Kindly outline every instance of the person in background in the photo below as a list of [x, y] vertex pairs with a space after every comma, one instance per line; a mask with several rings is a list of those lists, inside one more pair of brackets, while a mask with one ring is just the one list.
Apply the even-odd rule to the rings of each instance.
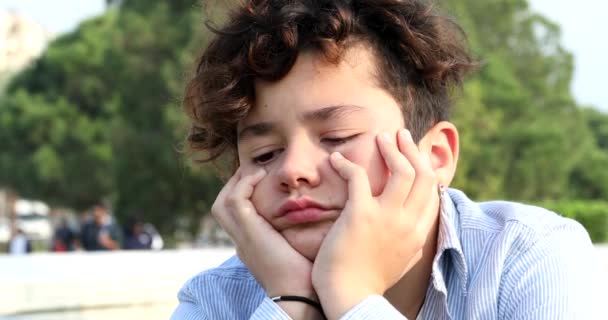
[[145, 225], [140, 217], [136, 216], [132, 216], [127, 219], [125, 227], [124, 236], [124, 249], [129, 250], [146, 250], [151, 249], [152, 245], [153, 235], [146, 230]]
[[69, 227], [67, 219], [64, 217], [62, 217], [56, 230], [55, 231], [52, 244], [52, 251], [56, 252], [60, 252], [73, 251], [75, 248], [76, 235], [74, 231]]
[[92, 220], [88, 220], [83, 224], [81, 232], [81, 242], [84, 249], [88, 251], [119, 250], [121, 247], [122, 232], [112, 216], [111, 216], [107, 207], [104, 204], [100, 203], [94, 206], [92, 210], [93, 214]]
[[13, 227], [13, 236], [10, 241], [9, 246], [9, 254], [14, 255], [22, 255], [27, 254], [32, 252], [32, 247], [30, 239], [27, 236], [22, 229], [18, 227]]
[[92, 214], [91, 210], [82, 213], [80, 219], [79, 242], [82, 249], [86, 251], [92, 251], [96, 245], [95, 227], [95, 223]]

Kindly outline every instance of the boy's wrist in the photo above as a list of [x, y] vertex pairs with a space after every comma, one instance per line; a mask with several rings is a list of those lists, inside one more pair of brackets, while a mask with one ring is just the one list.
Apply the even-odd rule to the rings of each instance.
[[266, 292], [267, 296], [273, 298], [271, 297], [286, 296], [286, 295], [293, 296], [298, 296], [302, 297], [307, 298], [314, 301], [319, 301], [319, 298], [316, 292], [312, 289], [308, 290], [302, 289], [298, 290], [290, 289], [286, 289], [276, 288], [278, 289], [266, 290]]
[[313, 306], [309, 304], [297, 301], [274, 301], [278, 306], [293, 319], [314, 320], [322, 320], [326, 319], [324, 314], [319, 310]]
[[323, 289], [319, 288], [317, 291], [319, 298], [323, 303], [325, 314], [328, 319], [338, 319], [345, 315], [349, 311], [368, 297], [377, 293], [366, 290], [350, 288], [347, 286], [334, 285], [336, 286], [327, 286]]

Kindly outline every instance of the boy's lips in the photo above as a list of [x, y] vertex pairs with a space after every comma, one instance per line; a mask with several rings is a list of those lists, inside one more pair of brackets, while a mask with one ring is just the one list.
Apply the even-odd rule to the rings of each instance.
[[302, 198], [287, 200], [279, 209], [276, 217], [283, 218], [292, 224], [312, 223], [322, 220], [327, 219], [326, 211], [335, 210], [337, 209], [335, 208], [320, 204], [307, 198], [303, 197]]
[[292, 211], [295, 211], [307, 209], [317, 209], [326, 210], [326, 207], [305, 197], [300, 197], [302, 198], [288, 200], [279, 208], [277, 217], [281, 217], [286, 215]]

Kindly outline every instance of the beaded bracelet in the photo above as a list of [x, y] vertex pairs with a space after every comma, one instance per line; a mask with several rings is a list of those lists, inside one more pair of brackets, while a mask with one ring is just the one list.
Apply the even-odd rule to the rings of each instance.
[[325, 317], [321, 304], [318, 302], [308, 298], [300, 296], [285, 295], [283, 296], [278, 296], [269, 298], [274, 302], [287, 301], [292, 301], [301, 302], [309, 305], [313, 307], [322, 314], [324, 318], [326, 318]]

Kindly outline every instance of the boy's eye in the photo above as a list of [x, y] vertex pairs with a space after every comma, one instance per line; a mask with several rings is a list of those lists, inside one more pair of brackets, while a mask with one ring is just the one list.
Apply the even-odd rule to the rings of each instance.
[[266, 164], [274, 159], [279, 152], [279, 150], [272, 150], [274, 151], [267, 152], [257, 156], [252, 159], [253, 162], [258, 165], [262, 165]]
[[345, 137], [327, 137], [322, 139], [322, 143], [323, 142], [332, 146], [337, 146], [341, 145], [358, 136], [358, 133], [357, 135], [353, 135]]

